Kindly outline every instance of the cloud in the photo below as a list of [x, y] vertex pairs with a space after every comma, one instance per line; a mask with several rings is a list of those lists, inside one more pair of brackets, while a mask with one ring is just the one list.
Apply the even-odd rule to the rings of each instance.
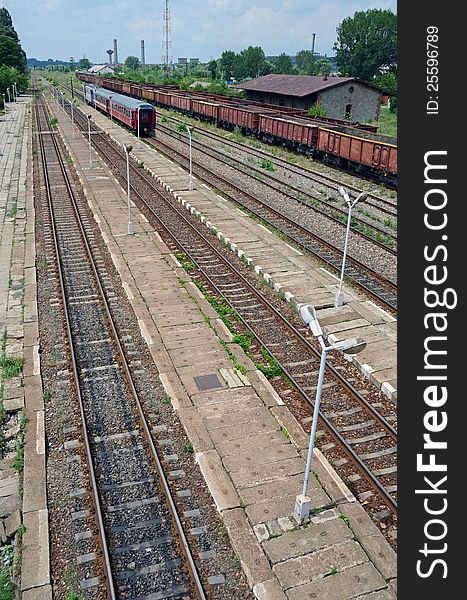
[[[312, 32], [316, 32], [316, 51], [330, 54], [336, 37], [336, 28], [341, 21], [358, 10], [377, 8], [396, 10], [396, 0], [334, 0], [333, 4], [325, 0], [231, 0], [171, 0], [172, 52], [175, 62], [178, 56], [198, 57], [202, 60], [218, 57], [226, 48], [238, 51], [250, 45], [260, 45], [268, 56], [284, 52], [292, 54], [301, 49], [311, 47]], [[68, 60], [71, 55], [77, 60], [85, 54], [92, 61], [106, 61], [106, 50], [113, 47], [113, 39], [117, 37], [119, 44], [119, 59], [123, 60], [130, 54], [139, 56], [141, 39], [145, 40], [147, 62], [160, 62], [162, 52], [164, 3], [150, 0], [47, 0], [4, 0], [3, 4], [10, 11], [13, 21], [27, 55], [38, 59], [51, 57]]]

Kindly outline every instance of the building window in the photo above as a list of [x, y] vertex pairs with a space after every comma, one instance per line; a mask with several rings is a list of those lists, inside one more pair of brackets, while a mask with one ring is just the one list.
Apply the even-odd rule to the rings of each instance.
[[347, 104], [345, 110], [345, 119], [350, 119], [352, 106], [351, 104]]
[[353, 93], [354, 91], [354, 86], [350, 86], [348, 91], [350, 92], [348, 93]]

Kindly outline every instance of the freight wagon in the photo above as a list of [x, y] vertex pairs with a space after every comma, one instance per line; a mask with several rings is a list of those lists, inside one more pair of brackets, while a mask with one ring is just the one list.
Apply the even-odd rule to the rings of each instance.
[[395, 144], [383, 141], [384, 137], [376, 135], [370, 138], [370, 134], [353, 135], [334, 129], [320, 127], [318, 136], [317, 151], [318, 156], [327, 162], [336, 166], [350, 168], [358, 172], [375, 175], [379, 175], [381, 180], [388, 183], [394, 184], [397, 176], [397, 148]]

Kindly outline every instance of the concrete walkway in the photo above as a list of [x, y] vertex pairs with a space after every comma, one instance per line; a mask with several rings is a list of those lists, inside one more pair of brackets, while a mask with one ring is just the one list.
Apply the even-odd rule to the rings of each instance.
[[138, 145], [134, 136], [114, 123], [111, 129], [109, 118], [87, 105], [84, 110], [92, 115], [94, 121], [117, 141], [133, 144], [133, 157], [143, 162], [146, 167], [193, 208], [201, 213], [211, 225], [233, 244], [236, 252], [240, 251], [252, 259], [252, 266], [262, 275], [266, 275], [270, 282], [281, 295], [299, 302], [310, 302], [316, 307], [321, 325], [326, 336], [331, 336], [330, 341], [338, 338], [362, 336], [368, 344], [364, 351], [352, 358], [362, 373], [372, 381], [374, 385], [393, 401], [397, 401], [397, 323], [395, 318], [384, 311], [351, 287], [344, 286], [346, 306], [334, 309], [334, 299], [339, 283], [338, 277], [328, 271], [316, 260], [303, 254], [273, 234], [209, 188], [195, 179], [195, 190], [188, 191], [188, 174], [181, 168], [142, 142]]
[[[307, 527], [296, 527], [291, 517], [295, 495], [301, 491], [308, 437], [265, 378], [237, 345], [231, 343], [231, 335], [143, 215], [133, 207], [134, 236], [127, 236], [126, 193], [94, 154], [94, 168], [89, 170], [88, 145], [79, 133], [73, 139], [70, 120], [56, 108], [59, 129], [64, 136], [96, 221], [117, 269], [167, 393], [194, 447], [196, 460], [202, 471], [255, 596], [263, 600], [316, 598], [334, 600], [355, 599], [394, 600], [396, 585], [396, 557], [387, 542], [320, 452], [316, 450], [310, 493], [318, 513]], [[230, 350], [245, 367], [246, 376], [236, 370], [221, 342], [227, 343]], [[130, 141], [129, 133], [119, 130], [118, 141]]]
[[[2, 356], [23, 361], [22, 372], [16, 377], [3, 381], [3, 406], [9, 423], [16, 421], [15, 432], [21, 436], [20, 428], [25, 422], [24, 463], [20, 487], [17, 471], [11, 468], [17, 454], [15, 449], [0, 462], [1, 477], [15, 478], [15, 503], [8, 507], [3, 482], [0, 503], [4, 520], [0, 521], [8, 539], [23, 525], [20, 568], [22, 596], [24, 600], [51, 599], [45, 471], [45, 438], [39, 353], [37, 299], [35, 257], [31, 133], [30, 97], [21, 96], [0, 124], [0, 232], [1, 238], [0, 259], [0, 326], [4, 345]], [[9, 439], [8, 431], [4, 436]]]

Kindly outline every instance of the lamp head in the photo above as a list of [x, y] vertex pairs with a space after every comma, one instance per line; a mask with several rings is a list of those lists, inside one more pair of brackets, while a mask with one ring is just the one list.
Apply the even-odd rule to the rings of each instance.
[[314, 336], [318, 337], [322, 335], [322, 331], [316, 316], [316, 311], [312, 304], [299, 304], [297, 305], [299, 312], [299, 314], [304, 324], [309, 326]]
[[365, 349], [366, 343], [364, 339], [360, 337], [350, 338], [332, 344], [331, 349], [341, 351], [349, 355], [354, 355], [359, 353]]

